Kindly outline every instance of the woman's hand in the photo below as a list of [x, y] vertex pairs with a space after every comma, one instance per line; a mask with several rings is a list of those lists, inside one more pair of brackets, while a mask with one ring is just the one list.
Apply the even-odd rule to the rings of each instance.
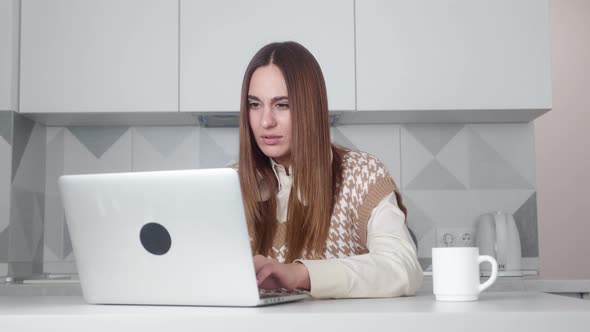
[[254, 262], [258, 287], [264, 289], [271, 289], [284, 288], [288, 290], [301, 289], [310, 290], [310, 279], [308, 271], [304, 264], [298, 263], [283, 264], [273, 259], [268, 258], [261, 255], [257, 255], [253, 257]]

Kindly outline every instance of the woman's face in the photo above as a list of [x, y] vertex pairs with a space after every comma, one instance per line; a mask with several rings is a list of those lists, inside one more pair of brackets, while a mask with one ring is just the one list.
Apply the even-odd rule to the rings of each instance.
[[278, 163], [286, 167], [290, 166], [291, 144], [291, 119], [287, 89], [284, 78], [280, 70], [276, 65], [271, 64], [259, 68], [255, 70], [251, 78], [248, 95], [249, 121], [256, 141], [259, 147], [265, 155], [273, 159]]

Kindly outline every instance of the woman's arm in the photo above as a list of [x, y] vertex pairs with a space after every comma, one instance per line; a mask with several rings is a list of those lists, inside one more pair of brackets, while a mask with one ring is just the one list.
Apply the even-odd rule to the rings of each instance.
[[325, 260], [304, 260], [298, 261], [306, 265], [310, 277], [311, 295], [320, 298], [375, 297], [392, 297], [408, 295], [413, 295], [422, 283], [423, 273], [417, 259], [416, 249], [410, 236], [404, 221], [406, 217], [398, 207], [393, 193], [384, 198], [373, 210], [367, 226], [367, 240], [368, 254]]

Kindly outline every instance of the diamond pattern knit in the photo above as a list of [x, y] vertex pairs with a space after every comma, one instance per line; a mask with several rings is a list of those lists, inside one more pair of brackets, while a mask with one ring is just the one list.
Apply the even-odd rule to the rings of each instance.
[[[363, 254], [369, 252], [366, 245], [367, 233], [367, 225], [373, 209], [389, 194], [398, 190], [394, 182], [383, 163], [375, 157], [367, 153], [350, 151], [343, 156], [343, 165], [342, 183], [339, 187], [333, 212], [325, 251], [318, 257], [305, 252], [301, 258], [310, 259], [325, 259], [346, 257]], [[273, 242], [273, 252], [276, 259], [284, 263], [286, 251], [285, 243], [286, 227], [287, 223], [279, 223]]]

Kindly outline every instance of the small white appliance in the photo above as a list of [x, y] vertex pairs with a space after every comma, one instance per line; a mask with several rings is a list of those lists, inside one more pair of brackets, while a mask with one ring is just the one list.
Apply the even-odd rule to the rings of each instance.
[[[499, 276], [522, 276], [522, 251], [519, 233], [513, 216], [503, 211], [497, 211], [481, 215], [477, 220], [475, 240], [476, 245], [479, 249], [481, 255], [488, 255], [493, 257], [497, 260], [498, 266]], [[491, 268], [488, 264], [484, 264], [481, 269], [484, 276], [490, 275]]]

